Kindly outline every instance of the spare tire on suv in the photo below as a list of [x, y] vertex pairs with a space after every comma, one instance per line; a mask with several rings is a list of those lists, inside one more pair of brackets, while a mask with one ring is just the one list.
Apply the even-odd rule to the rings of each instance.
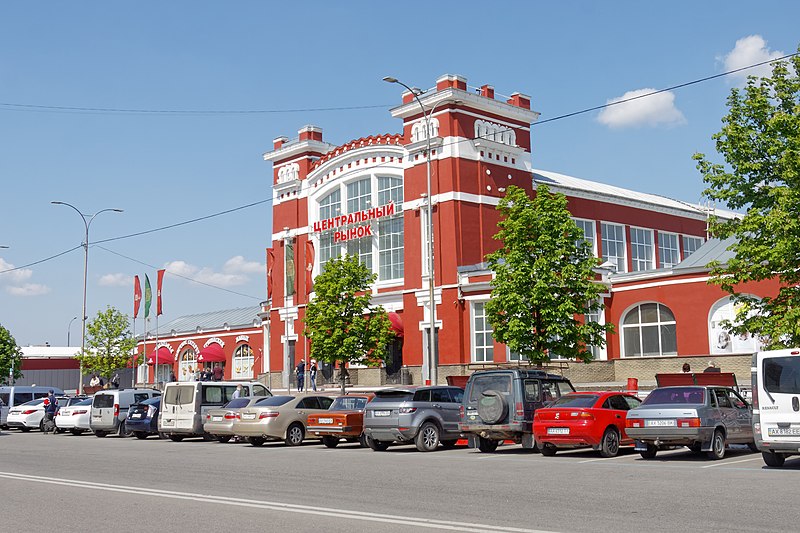
[[495, 390], [487, 390], [482, 393], [482, 397], [478, 400], [477, 408], [478, 414], [482, 421], [488, 424], [495, 424], [503, 421], [508, 413], [508, 406], [503, 394]]

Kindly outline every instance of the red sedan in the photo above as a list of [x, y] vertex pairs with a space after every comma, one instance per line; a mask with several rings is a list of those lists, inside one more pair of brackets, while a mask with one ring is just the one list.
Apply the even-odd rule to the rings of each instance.
[[534, 438], [543, 455], [552, 456], [561, 448], [591, 447], [605, 457], [613, 457], [618, 454], [620, 445], [633, 444], [633, 440], [628, 437], [625, 432], [626, 411], [638, 407], [641, 402], [637, 397], [631, 394], [607, 391], [608, 392], [574, 392], [563, 396], [548, 406], [535, 410], [533, 426]]

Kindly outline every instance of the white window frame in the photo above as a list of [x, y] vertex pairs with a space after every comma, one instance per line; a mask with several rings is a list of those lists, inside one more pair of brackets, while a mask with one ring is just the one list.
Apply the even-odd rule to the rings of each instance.
[[[694, 236], [688, 235], [682, 235], [681, 243], [681, 247], [682, 259], [684, 260], [687, 258], [704, 244], [705, 244], [705, 240], [701, 237]], [[687, 242], [697, 242], [697, 247], [689, 253], [686, 252], [687, 246], [686, 247]]]
[[[675, 357], [678, 355], [677, 350], [677, 319], [670, 321], [662, 321], [660, 309], [658, 311], [659, 316], [657, 322], [650, 322], [642, 323], [640, 310], [641, 306], [648, 304], [654, 304], [666, 308], [675, 318], [675, 315], [671, 308], [659, 302], [653, 301], [641, 301], [631, 306], [621, 315], [619, 327], [620, 333], [620, 357], [633, 359], [647, 357]], [[659, 333], [658, 339], [659, 345], [659, 354], [643, 354], [643, 346], [642, 327], [644, 326], [652, 327], [657, 326]], [[661, 332], [661, 326], [668, 326], [671, 325], [675, 327], [675, 338], [676, 352], [672, 352], [664, 353]], [[633, 334], [634, 329], [639, 338], [639, 348], [641, 353], [638, 355], [628, 355], [626, 352], [626, 336]], [[639, 322], [635, 324], [626, 325], [625, 320], [630, 313], [636, 311], [639, 315]]]
[[[612, 261], [617, 266], [617, 272], [627, 272], [627, 256], [628, 252], [627, 247], [625, 227], [624, 225], [610, 222], [605, 222], [601, 221], [601, 237], [602, 257], [603, 261]], [[609, 242], [621, 243], [622, 256], [609, 256], [606, 244], [605, 244], [608, 239], [603, 238], [603, 227], [617, 228], [621, 228], [621, 241], [614, 240]], [[612, 260], [611, 257], [615, 258]]]
[[253, 379], [254, 359], [254, 353], [249, 344], [241, 344], [235, 348], [231, 363], [231, 379]]
[[[658, 236], [658, 250], [659, 266], [662, 268], [670, 268], [676, 265], [681, 261], [680, 248], [681, 239], [679, 234], [659, 231]], [[662, 252], [670, 252], [674, 254], [674, 262], [669, 262], [666, 266]], [[674, 239], [675, 248], [666, 248], [664, 245], [665, 238]]]
[[[197, 360], [198, 354], [193, 347], [189, 346], [179, 355], [179, 372], [177, 377], [179, 381], [194, 381], [194, 374], [197, 369]], [[187, 355], [193, 355], [194, 359], [188, 359]], [[191, 367], [191, 373], [189, 370]]]
[[[596, 258], [597, 254], [596, 222], [594, 220], [575, 218], [572, 220], [584, 231], [584, 239], [589, 242], [593, 254]], [[591, 231], [587, 233], [587, 224]]]
[[[485, 306], [488, 300], [476, 300], [471, 302], [470, 308], [471, 312], [470, 317], [470, 329], [471, 361], [474, 363], [490, 363], [494, 362], [494, 341], [493, 330], [490, 325], [487, 318]], [[476, 319], [480, 316], [477, 311], [478, 305], [482, 310], [482, 315], [484, 322], [484, 329], [478, 331], [476, 328]], [[479, 333], [484, 335], [489, 334], [491, 340], [488, 344], [484, 341], [484, 345], [478, 346], [477, 341], [477, 336]], [[478, 359], [478, 353], [480, 349], [483, 353], [483, 359]], [[487, 351], [491, 351], [491, 355], [489, 359], [485, 359]]]
[[[630, 235], [631, 272], [642, 272], [655, 269], [655, 263], [654, 230], [640, 227], [630, 226]], [[634, 240], [634, 235], [640, 235], [645, 236], [649, 235], [649, 243], [640, 243]], [[649, 251], [649, 257], [643, 258], [639, 257], [639, 250], [645, 250]]]

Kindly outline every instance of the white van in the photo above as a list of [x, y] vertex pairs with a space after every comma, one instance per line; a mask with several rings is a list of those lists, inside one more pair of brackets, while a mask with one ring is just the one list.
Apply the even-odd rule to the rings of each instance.
[[756, 445], [761, 452], [766, 465], [772, 467], [782, 467], [787, 456], [800, 455], [800, 348], [758, 352], [753, 356], [751, 372], [752, 378], [753, 413], [753, 429]]
[[200, 382], [175, 382], [166, 384], [161, 404], [158, 426], [159, 432], [164, 434], [174, 441], [180, 441], [187, 437], [195, 437], [200, 436], [212, 438], [204, 433], [203, 427], [206, 412], [211, 409], [220, 407], [231, 400], [238, 385], [242, 384], [241, 396], [272, 396], [271, 392], [262, 383], [250, 381], [204, 381]]
[[129, 407], [133, 404], [161, 395], [160, 391], [153, 389], [108, 389], [99, 391], [94, 395], [91, 409], [90, 428], [97, 437], [104, 437], [110, 433], [118, 432], [121, 437], [130, 435], [125, 428], [125, 421]]
[[11, 408], [36, 399], [47, 397], [50, 390], [53, 390], [55, 395], [60, 396], [64, 395], [63, 390], [55, 387], [39, 386], [2, 386], [0, 389], [0, 427], [7, 430], [7, 416]]

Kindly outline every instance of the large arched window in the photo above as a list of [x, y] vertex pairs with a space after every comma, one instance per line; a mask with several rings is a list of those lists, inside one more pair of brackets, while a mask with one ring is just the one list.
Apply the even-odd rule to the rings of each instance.
[[709, 335], [709, 353], [714, 354], [743, 353], [754, 353], [762, 348], [758, 338], [748, 333], [734, 335], [728, 332], [723, 325], [724, 321], [728, 321], [732, 324], [736, 324], [737, 307], [731, 300], [729, 296], [719, 300], [710, 308], [708, 325]]
[[195, 379], [193, 375], [197, 368], [197, 355], [195, 351], [192, 347], [188, 347], [180, 354], [179, 363], [179, 370], [178, 381], [187, 381]]
[[622, 321], [623, 357], [677, 355], [676, 324], [673, 312], [667, 307], [658, 303], [643, 303], [633, 308], [626, 313]]
[[254, 359], [253, 352], [249, 345], [244, 344], [237, 347], [234, 353], [232, 363], [232, 373], [231, 375], [233, 379], [242, 378], [252, 379], [253, 375]]

